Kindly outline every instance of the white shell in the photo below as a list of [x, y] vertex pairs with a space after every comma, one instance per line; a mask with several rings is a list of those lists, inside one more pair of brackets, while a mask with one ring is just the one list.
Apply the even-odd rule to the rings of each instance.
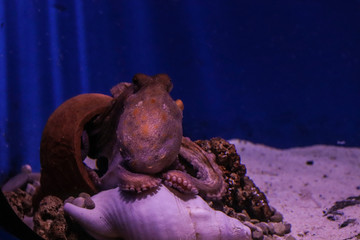
[[149, 194], [144, 193], [136, 195], [122, 192], [117, 188], [101, 192], [92, 197], [96, 207], [91, 210], [78, 207], [70, 203], [66, 203], [64, 207], [66, 213], [82, 225], [87, 232], [95, 238], [99, 240], [104, 240], [121, 238], [126, 239], [154, 239], [158, 240], [181, 239], [242, 239], [244, 240], [251, 239], [251, 233], [250, 229], [234, 218], [228, 216], [222, 212], [213, 210], [202, 198], [198, 196], [191, 198], [171, 191], [166, 187], [162, 185], [157, 191]]

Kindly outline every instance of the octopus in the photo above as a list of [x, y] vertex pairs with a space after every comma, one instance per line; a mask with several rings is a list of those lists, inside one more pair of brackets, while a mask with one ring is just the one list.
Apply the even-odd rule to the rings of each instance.
[[[174, 101], [170, 95], [173, 85], [168, 75], [164, 74], [158, 74], [154, 76], [148, 76], [144, 74], [137, 74], [132, 78], [132, 83], [124, 82], [118, 84], [111, 89], [112, 97], [100, 94], [83, 94], [70, 99], [64, 103], [50, 116], [43, 133], [40, 151], [42, 169], [41, 174], [41, 196], [53, 194], [63, 198], [83, 192], [93, 193], [118, 187], [123, 191], [141, 193], [158, 187], [162, 184], [186, 194], [197, 195], [210, 199], [221, 199], [226, 191], [226, 185], [222, 172], [215, 161], [215, 155], [205, 151], [187, 137], [183, 137], [182, 123], [183, 113], [183, 104], [181, 100]], [[96, 159], [98, 170], [91, 169], [82, 163], [85, 158]]]

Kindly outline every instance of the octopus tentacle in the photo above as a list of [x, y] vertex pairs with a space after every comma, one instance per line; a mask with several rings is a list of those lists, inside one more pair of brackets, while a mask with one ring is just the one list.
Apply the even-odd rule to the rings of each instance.
[[181, 192], [186, 193], [199, 194], [198, 190], [193, 183], [193, 181], [189, 181], [189, 175], [184, 172], [177, 170], [172, 170], [168, 172], [163, 174], [164, 184], [169, 187], [173, 187]]
[[119, 186], [121, 190], [141, 192], [157, 187], [160, 185], [161, 181], [160, 179], [149, 175], [134, 173], [127, 170], [121, 166], [118, 166]]
[[160, 185], [161, 181], [160, 179], [153, 176], [137, 173], [131, 172], [119, 164], [117, 166], [115, 171], [110, 171], [102, 177], [101, 182], [101, 188], [108, 189], [113, 188], [119, 186], [120, 190], [131, 191], [142, 192], [156, 187]]
[[179, 157], [178, 156], [169, 168], [170, 169], [174, 170], [185, 171], [185, 169], [184, 165], [180, 163]]
[[[190, 192], [194, 193], [198, 192], [208, 198], [215, 199], [219, 199], [225, 194], [226, 188], [226, 184], [222, 176], [222, 172], [218, 166], [215, 161], [215, 155], [210, 153], [205, 152], [202, 148], [188, 138], [184, 137], [183, 136], [180, 151], [180, 156], [191, 164], [193, 168], [197, 171], [197, 175], [198, 176], [194, 177], [189, 174], [185, 172], [174, 170], [169, 171], [163, 175], [164, 179], [164, 183], [169, 186], [170, 185], [180, 191], [185, 192]], [[184, 182], [186, 182], [186, 187], [184, 187]], [[190, 191], [189, 189], [189, 185], [191, 186]], [[196, 190], [192, 189], [195, 188]]]

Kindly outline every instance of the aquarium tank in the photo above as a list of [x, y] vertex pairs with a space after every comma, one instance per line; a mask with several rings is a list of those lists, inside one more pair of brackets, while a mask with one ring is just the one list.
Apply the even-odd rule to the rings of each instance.
[[[162, 0], [108, 1], [60, 0], [38, 1], [0, 1], [0, 183], [3, 184], [29, 166], [33, 174], [41, 172], [40, 145], [44, 129], [51, 114], [66, 101], [81, 94], [96, 93], [111, 96], [110, 89], [122, 82], [132, 82], [136, 74], [142, 73], [155, 79], [158, 74], [167, 74], [171, 80], [173, 87], [169, 94], [174, 101], [180, 99], [182, 103], [182, 135], [193, 140], [207, 140], [217, 137], [227, 140], [236, 139], [280, 149], [318, 145], [328, 145], [347, 148], [360, 147], [360, 2], [356, 0], [344, 1], [234, 1], [194, 1]], [[9, 238], [8, 227], [0, 228], [0, 236]], [[12, 231], [18, 227], [11, 226]]]

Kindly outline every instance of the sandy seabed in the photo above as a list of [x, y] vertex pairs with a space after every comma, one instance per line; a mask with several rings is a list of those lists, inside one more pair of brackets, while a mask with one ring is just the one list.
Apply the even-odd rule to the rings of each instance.
[[316, 145], [308, 147], [294, 148], [282, 150], [241, 140], [235, 139], [229, 141], [235, 145], [238, 153], [241, 157], [241, 162], [246, 165], [247, 174], [266, 195], [270, 205], [274, 207], [283, 214], [284, 220], [292, 224], [291, 235], [298, 239], [325, 240], [337, 240], [360, 239], [360, 205], [356, 204], [338, 210], [336, 214], [324, 216], [324, 213], [330, 209], [336, 201], [343, 201], [352, 196], [360, 196], [360, 148], [352, 148], [337, 146]]

